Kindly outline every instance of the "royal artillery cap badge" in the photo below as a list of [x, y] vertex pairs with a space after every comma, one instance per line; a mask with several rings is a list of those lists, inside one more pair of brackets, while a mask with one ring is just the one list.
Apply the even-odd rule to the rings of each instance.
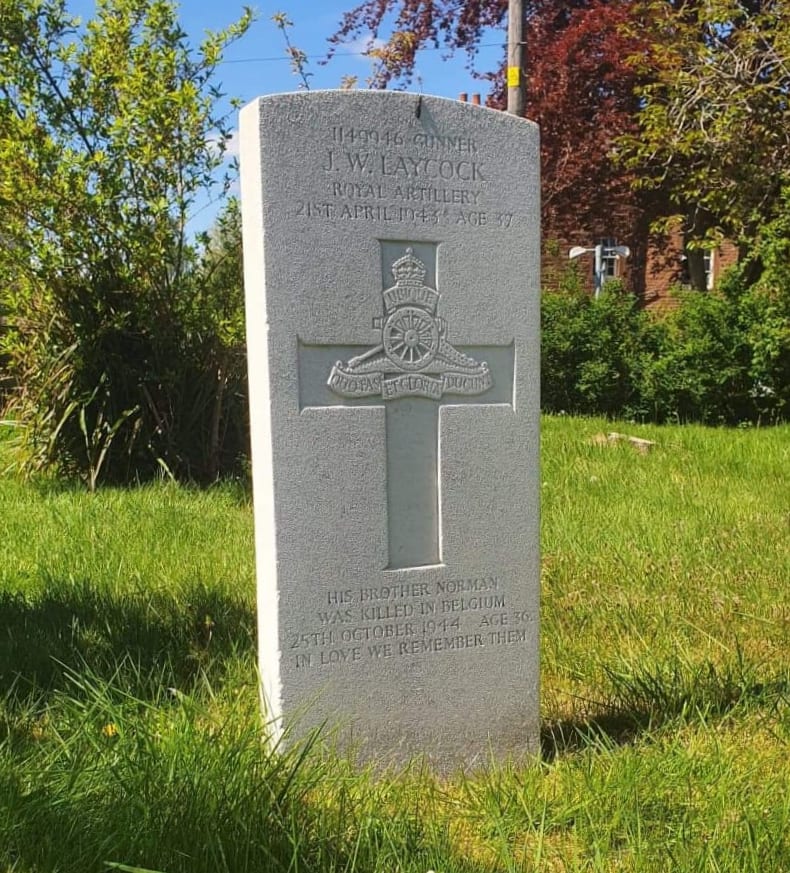
[[381, 342], [366, 352], [345, 362], [339, 361], [332, 367], [327, 384], [333, 392], [345, 397], [381, 396], [385, 400], [414, 395], [439, 400], [444, 394], [481, 395], [493, 385], [488, 363], [478, 361], [454, 348], [446, 339], [446, 323], [436, 313], [440, 293], [425, 284], [426, 268], [409, 247], [391, 267], [395, 285], [383, 291], [383, 316], [374, 317], [373, 326], [381, 331]]

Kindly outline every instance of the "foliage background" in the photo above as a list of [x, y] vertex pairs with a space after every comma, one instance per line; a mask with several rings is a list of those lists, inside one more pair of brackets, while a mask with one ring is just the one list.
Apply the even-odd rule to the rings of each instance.
[[542, 299], [541, 403], [546, 412], [586, 415], [598, 414], [641, 421], [739, 425], [775, 423], [786, 419], [790, 401], [790, 288], [766, 281], [747, 287], [735, 270], [723, 284], [721, 294], [677, 290], [678, 306], [658, 316], [640, 309], [639, 301], [615, 282], [608, 283], [598, 299], [568, 284], [560, 292], [544, 292]]
[[0, 309], [7, 320], [0, 346], [12, 384], [11, 409], [27, 448], [27, 467], [52, 466], [83, 478], [92, 489], [100, 480], [125, 483], [160, 473], [206, 481], [232, 469], [245, 449], [239, 248], [228, 236], [231, 225], [221, 219], [214, 239], [198, 246], [187, 236], [187, 223], [194, 204], [215, 189], [228, 134], [217, 108], [220, 95], [212, 80], [224, 46], [244, 33], [251, 19], [249, 13], [221, 33], [208, 34], [198, 50], [191, 49], [171, 0], [98, 0], [95, 16], [83, 26], [69, 16], [61, 0], [22, 0], [2, 7], [0, 42], [9, 49], [0, 53], [0, 212], [4, 244], [0, 246]]
[[[248, 450], [241, 246], [238, 203], [228, 199], [212, 231], [196, 241], [186, 234], [190, 213], [200, 199], [225, 192], [234, 167], [219, 181], [228, 133], [214, 74], [225, 47], [246, 32], [251, 14], [193, 48], [179, 24], [174, 0], [101, 0], [85, 27], [71, 19], [62, 0], [24, 0], [2, 6], [0, 68], [0, 391], [23, 448], [16, 456], [27, 471], [46, 468], [83, 479], [89, 487], [165, 476], [204, 483], [245, 472]], [[641, 311], [637, 300], [614, 283], [598, 300], [583, 295], [570, 271], [560, 292], [543, 294], [542, 402], [546, 411], [713, 424], [764, 424], [786, 419], [790, 392], [790, 216], [785, 146], [788, 39], [784, 0], [734, 5], [728, 0], [701, 0], [678, 8], [661, 0], [632, 4], [614, 0], [529, 4], [529, 40], [536, 53], [530, 67], [530, 111], [543, 125], [544, 219], [573, 209], [580, 200], [592, 216], [616, 202], [620, 219], [646, 223], [657, 208], [682, 211], [701, 239], [729, 230], [743, 243], [743, 261], [714, 294], [678, 293], [679, 306], [658, 318]], [[376, 29], [399, 6], [393, 38], [377, 51], [379, 85], [410, 77], [418, 47], [436, 42], [473, 52], [485, 27], [502, 23], [506, 3], [389, 1], [363, 4], [349, 13], [335, 39]], [[708, 106], [724, 101], [733, 75], [738, 80], [727, 115], [699, 133]], [[501, 71], [491, 71], [492, 105], [502, 95]], [[615, 145], [629, 172], [611, 161]]]

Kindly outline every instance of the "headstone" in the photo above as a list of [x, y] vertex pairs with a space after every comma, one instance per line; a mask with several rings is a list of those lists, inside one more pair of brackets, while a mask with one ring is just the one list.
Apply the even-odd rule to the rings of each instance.
[[361, 756], [387, 764], [425, 755], [439, 770], [538, 749], [539, 158], [537, 126], [500, 112], [438, 98], [402, 93], [336, 91], [278, 95], [259, 99], [241, 111], [241, 159], [261, 673], [265, 703], [275, 731], [296, 723], [295, 736], [318, 724], [334, 725]]

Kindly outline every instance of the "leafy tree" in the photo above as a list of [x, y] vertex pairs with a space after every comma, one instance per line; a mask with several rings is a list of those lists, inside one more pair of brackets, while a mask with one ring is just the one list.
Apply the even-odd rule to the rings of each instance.
[[[639, 170], [644, 187], [667, 191], [673, 208], [666, 213], [683, 217], [689, 237], [714, 243], [726, 236], [750, 248], [763, 226], [779, 214], [790, 180], [790, 8], [787, 0], [709, 0], [672, 4], [662, 0], [649, 0], [642, 9], [643, 33], [652, 42], [649, 57], [652, 79], [640, 88], [639, 131], [623, 139], [623, 151], [632, 167]], [[637, 70], [645, 59], [632, 58]]]
[[186, 226], [195, 204], [212, 191], [228, 135], [217, 109], [220, 92], [213, 79], [225, 45], [243, 34], [251, 21], [249, 10], [224, 32], [208, 34], [198, 52], [191, 49], [172, 0], [98, 0], [95, 17], [83, 27], [67, 12], [65, 0], [19, 0], [3, 4], [0, 24], [0, 106], [0, 214], [4, 244], [0, 246], [0, 306], [6, 310], [8, 330], [1, 340], [17, 390], [13, 403], [32, 451], [31, 462], [81, 474], [93, 488], [102, 479], [119, 481], [148, 476], [158, 469], [204, 478], [217, 474], [217, 464], [205, 458], [194, 437], [215, 412], [205, 397], [224, 391], [221, 375], [207, 385], [203, 358], [205, 331], [215, 329], [210, 317], [203, 331], [195, 329], [195, 314], [202, 304], [197, 253], [189, 243]]
[[[486, 27], [500, 28], [507, 12], [508, 0], [492, 0], [483, 4], [477, 0], [365, 0], [345, 14], [338, 29], [330, 38], [333, 50], [347, 40], [362, 36], [378, 36], [391, 15], [395, 16], [393, 30], [383, 46], [369, 53], [379, 62], [369, 85], [376, 88], [384, 88], [393, 83], [408, 85], [412, 79], [417, 52], [421, 47], [443, 45], [450, 50], [464, 49], [472, 62]], [[536, 6], [535, 0], [526, 0]]]

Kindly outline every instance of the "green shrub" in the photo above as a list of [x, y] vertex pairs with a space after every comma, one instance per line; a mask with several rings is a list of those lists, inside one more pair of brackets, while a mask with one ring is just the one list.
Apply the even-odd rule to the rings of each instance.
[[[749, 374], [752, 380], [752, 391], [755, 404], [761, 417], [768, 420], [786, 418], [790, 403], [790, 189], [785, 188], [782, 198], [783, 209], [776, 218], [762, 227], [757, 243], [749, 259], [726, 276], [722, 288], [723, 294], [738, 304], [740, 324], [747, 337], [751, 355]], [[756, 281], [750, 283], [751, 275], [755, 269], [760, 272]]]
[[246, 445], [243, 409], [240, 271], [218, 266], [210, 248], [202, 257], [185, 232], [196, 203], [209, 197], [222, 163], [227, 134], [217, 108], [220, 94], [212, 80], [224, 46], [247, 30], [250, 12], [224, 32], [208, 34], [198, 52], [190, 47], [171, 0], [106, 0], [98, 5], [95, 18], [81, 29], [58, 0], [20, 0], [0, 16], [0, 43], [16, 46], [14, 52], [0, 53], [0, 87], [7, 99], [0, 101], [0, 184], [3, 213], [3, 243], [0, 247], [0, 304], [7, 314], [7, 328], [0, 339], [14, 384], [13, 413], [26, 439], [28, 464], [80, 475], [92, 489], [99, 481], [124, 482], [148, 478], [164, 470], [176, 476], [207, 481], [232, 468]]
[[646, 368], [641, 387], [645, 405], [653, 411], [652, 417], [658, 421], [673, 419], [681, 422], [694, 421], [711, 424], [732, 424], [752, 419], [754, 408], [750, 395], [751, 383], [748, 374], [749, 353], [745, 335], [739, 326], [735, 309], [729, 300], [718, 295], [690, 291], [682, 293], [680, 305], [665, 316], [664, 325], [666, 336], [662, 351]]
[[681, 295], [681, 305], [665, 317], [666, 342], [662, 355], [653, 361], [645, 373], [642, 390], [646, 403], [653, 407], [655, 420], [697, 421], [710, 424], [772, 423], [785, 419], [790, 397], [790, 289], [760, 282], [747, 287], [741, 270], [735, 270], [723, 281], [719, 292], [704, 294], [688, 292]]
[[661, 344], [662, 330], [639, 308], [635, 297], [624, 292], [619, 283], [609, 283], [599, 297], [595, 298], [582, 291], [567, 293], [545, 293], [542, 298], [541, 392], [543, 409], [548, 412], [564, 412], [576, 414], [644, 415], [643, 404], [640, 391], [643, 372]]
[[725, 278], [720, 293], [679, 292], [679, 307], [655, 318], [639, 309], [636, 298], [611, 285], [596, 299], [578, 289], [557, 293], [544, 293], [542, 300], [542, 407], [548, 412], [632, 418], [662, 422], [671, 421], [716, 424], [773, 423], [784, 419], [790, 406], [790, 276], [768, 270], [756, 284], [747, 286], [742, 269]]
[[749, 289], [739, 301], [740, 319], [750, 351], [749, 372], [751, 383], [751, 396], [758, 415], [762, 420], [775, 421], [786, 419], [790, 406], [790, 281], [784, 289], [761, 283]]

